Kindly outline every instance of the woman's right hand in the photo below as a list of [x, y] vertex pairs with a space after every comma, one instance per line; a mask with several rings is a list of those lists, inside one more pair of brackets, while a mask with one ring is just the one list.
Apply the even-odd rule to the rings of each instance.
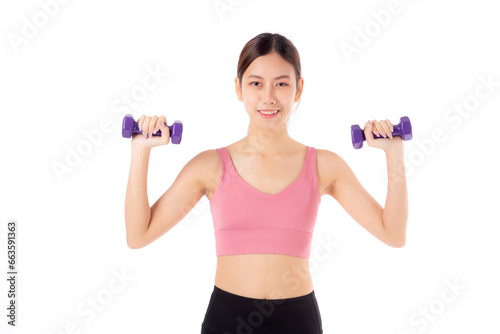
[[[170, 141], [170, 129], [166, 125], [166, 119], [164, 115], [159, 117], [155, 115], [151, 117], [142, 115], [137, 122], [140, 130], [142, 130], [142, 134], [137, 133], [132, 135], [131, 142], [133, 146], [144, 148], [151, 148], [157, 146], [163, 145], [167, 145]], [[161, 131], [161, 136], [152, 136], [152, 134], [157, 132], [158, 130]]]

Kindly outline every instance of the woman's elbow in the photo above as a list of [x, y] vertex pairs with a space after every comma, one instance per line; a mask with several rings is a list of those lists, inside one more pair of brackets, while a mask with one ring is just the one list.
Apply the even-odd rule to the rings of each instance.
[[137, 249], [142, 248], [146, 245], [141, 241], [141, 238], [130, 236], [128, 236], [127, 239], [127, 246], [131, 249]]
[[391, 240], [385, 243], [391, 247], [396, 248], [400, 248], [404, 247], [406, 242], [406, 238], [400, 238], [392, 240]]

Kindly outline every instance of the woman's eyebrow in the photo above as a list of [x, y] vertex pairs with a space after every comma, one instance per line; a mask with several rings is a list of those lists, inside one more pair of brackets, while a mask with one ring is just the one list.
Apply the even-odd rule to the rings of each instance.
[[[286, 78], [290, 79], [290, 76], [286, 75], [283, 75], [279, 76], [273, 79], [275, 80], [282, 79], [282, 78]], [[260, 79], [264, 79], [262, 77], [254, 74], [250, 74], [252, 75], [247, 76], [247, 78], [251, 78], [252, 77]]]

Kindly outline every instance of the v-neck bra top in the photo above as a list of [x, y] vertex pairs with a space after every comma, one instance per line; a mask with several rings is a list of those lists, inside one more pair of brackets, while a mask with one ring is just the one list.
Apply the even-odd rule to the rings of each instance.
[[242, 179], [236, 171], [229, 153], [226, 147], [217, 148], [222, 167], [222, 173], [214, 194], [210, 202], [210, 208], [213, 220], [216, 248], [216, 256], [244, 254], [281, 254], [309, 258], [312, 238], [321, 199], [317, 181], [316, 164], [316, 151], [314, 147], [307, 146], [306, 157], [299, 176], [283, 190], [275, 194], [263, 193]]

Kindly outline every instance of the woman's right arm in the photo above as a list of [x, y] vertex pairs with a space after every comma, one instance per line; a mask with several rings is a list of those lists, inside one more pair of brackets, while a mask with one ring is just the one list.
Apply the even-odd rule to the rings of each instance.
[[[148, 117], [139, 120], [144, 132], [148, 132], [149, 126], [153, 130], [157, 125], [162, 132], [162, 137], [145, 138], [141, 135], [134, 135], [133, 137], [130, 173], [127, 187], [125, 203], [125, 215], [127, 243], [130, 248], [141, 248], [151, 243], [176, 225], [192, 209], [205, 193], [206, 189], [206, 183], [205, 179], [207, 162], [210, 155], [209, 151], [201, 152], [189, 161], [183, 168], [171, 186], [157, 201], [151, 208], [149, 205], [147, 191], [147, 174], [151, 147], [168, 144], [169, 140], [169, 130], [166, 126], [158, 125], [159, 119], [155, 115], [152, 120]], [[166, 122], [163, 115], [160, 121]]]
[[141, 239], [148, 227], [151, 215], [151, 211], [148, 200], [147, 189], [147, 176], [150, 152], [150, 148], [141, 148], [132, 146], [131, 163], [125, 201], [125, 216], [127, 243], [130, 248], [137, 248], [141, 243]]

